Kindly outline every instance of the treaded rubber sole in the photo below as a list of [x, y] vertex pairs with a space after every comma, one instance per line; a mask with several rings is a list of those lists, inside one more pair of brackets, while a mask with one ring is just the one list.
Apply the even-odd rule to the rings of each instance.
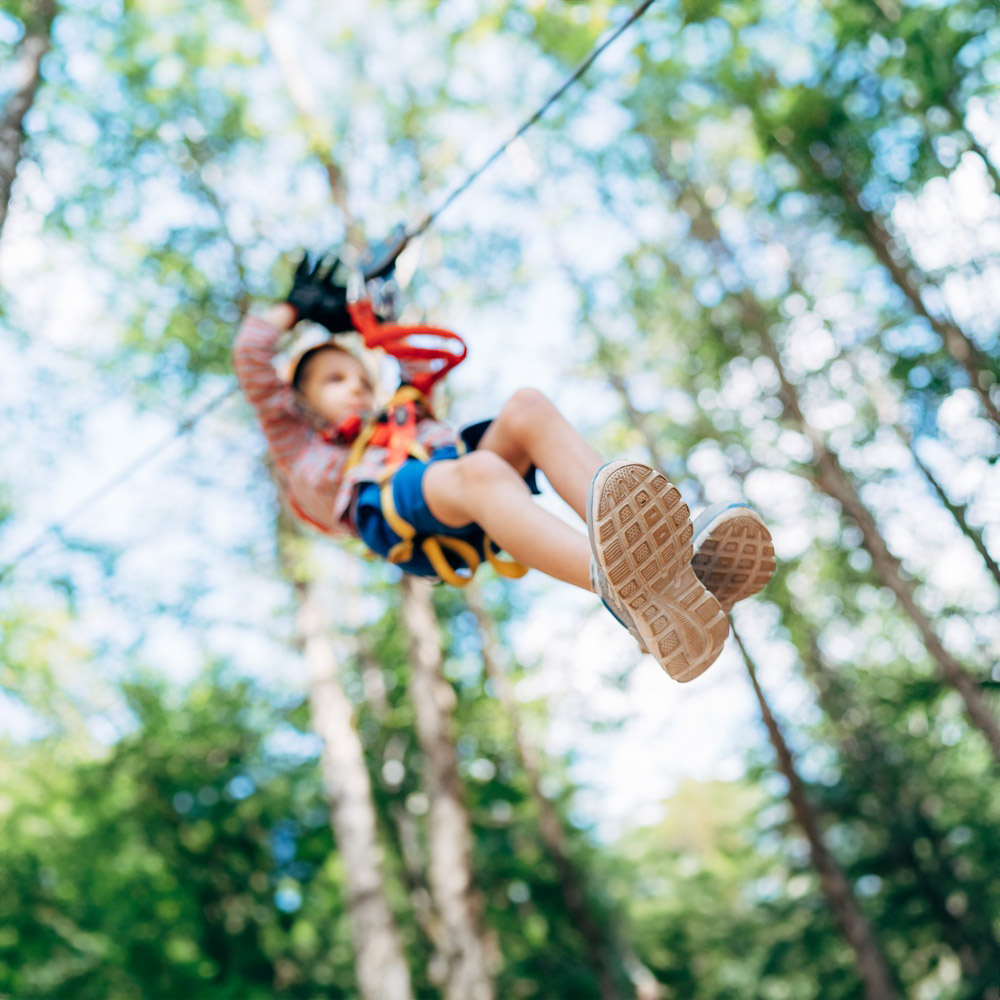
[[701, 584], [692, 567], [693, 531], [689, 510], [676, 488], [661, 474], [644, 464], [623, 460], [605, 465], [595, 477], [588, 515], [588, 528], [595, 557], [619, 599], [630, 609], [645, 646], [674, 680], [688, 682], [703, 673], [717, 658], [729, 633], [728, 621], [717, 599]]
[[706, 532], [699, 532], [692, 561], [694, 572], [705, 587], [711, 591], [727, 614], [735, 603], [761, 591], [771, 578], [777, 567], [771, 535], [759, 514], [751, 508], [743, 506], [725, 510], [708, 527]]

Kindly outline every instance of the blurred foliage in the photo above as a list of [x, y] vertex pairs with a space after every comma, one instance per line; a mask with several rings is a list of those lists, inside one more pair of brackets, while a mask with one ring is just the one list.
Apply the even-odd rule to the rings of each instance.
[[3, 845], [0, 872], [3, 939], [0, 949], [0, 992], [17, 996], [132, 997], [189, 995], [223, 997], [281, 995], [312, 996], [319, 985], [331, 996], [349, 996], [352, 970], [343, 921], [327, 919], [344, 905], [313, 758], [297, 759], [267, 748], [289, 725], [286, 713], [245, 682], [228, 681], [220, 670], [209, 670], [186, 691], [148, 680], [124, 686], [129, 721], [124, 732], [103, 755], [84, 754], [54, 738], [4, 749]]

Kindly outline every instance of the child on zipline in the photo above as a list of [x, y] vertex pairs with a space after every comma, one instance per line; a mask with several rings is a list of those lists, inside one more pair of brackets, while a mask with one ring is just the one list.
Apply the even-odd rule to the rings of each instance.
[[[446, 331], [379, 325], [367, 300], [349, 304], [346, 286], [334, 281], [334, 266], [302, 259], [287, 299], [244, 321], [234, 344], [234, 364], [242, 389], [257, 412], [289, 503], [302, 518], [329, 534], [348, 532], [405, 571], [462, 583], [454, 569], [487, 559], [508, 577], [525, 570], [496, 556], [499, 547], [519, 563], [599, 595], [610, 612], [678, 682], [695, 678], [717, 658], [729, 631], [726, 615], [734, 603], [760, 591], [775, 569], [771, 537], [759, 515], [745, 503], [720, 504], [706, 510], [694, 525], [677, 489], [658, 471], [631, 459], [606, 463], [542, 393], [530, 388], [518, 389], [494, 419], [457, 432], [435, 418], [426, 395], [436, 379], [465, 356], [407, 346], [406, 334], [415, 331], [459, 339]], [[368, 348], [382, 342], [400, 361], [403, 384], [388, 408], [376, 414], [375, 382], [368, 365], [342, 342], [328, 337], [295, 354], [284, 378], [273, 367], [279, 341], [299, 320], [313, 320], [332, 334], [360, 331]], [[589, 538], [534, 503], [536, 468], [587, 525]]]

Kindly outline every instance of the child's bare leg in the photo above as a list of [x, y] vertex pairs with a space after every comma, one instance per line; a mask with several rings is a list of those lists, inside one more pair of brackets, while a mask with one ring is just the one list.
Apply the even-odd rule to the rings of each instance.
[[516, 560], [551, 576], [590, 591], [590, 571], [591, 548], [588, 538], [536, 504], [526, 484], [515, 468], [501, 457], [488, 451], [478, 450], [455, 460], [442, 460], [429, 465], [423, 477], [423, 495], [430, 512], [441, 522], [452, 527], [460, 527], [472, 522], [478, 523], [495, 542]]
[[522, 474], [533, 464], [543, 472], [561, 498], [567, 502], [582, 519], [586, 519], [586, 504], [594, 476], [603, 463], [603, 459], [540, 391], [532, 389], [521, 389], [513, 395], [484, 435], [478, 450], [489, 450], [497, 453]]

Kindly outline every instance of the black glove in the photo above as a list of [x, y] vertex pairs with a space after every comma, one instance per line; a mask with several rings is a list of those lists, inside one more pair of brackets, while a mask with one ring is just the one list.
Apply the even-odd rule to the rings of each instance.
[[287, 302], [295, 308], [299, 319], [311, 320], [322, 325], [332, 333], [339, 333], [353, 330], [354, 326], [347, 308], [347, 287], [335, 282], [334, 275], [340, 263], [338, 257], [330, 261], [322, 257], [313, 261], [308, 253], [304, 253], [294, 275], [292, 288], [287, 297]]

